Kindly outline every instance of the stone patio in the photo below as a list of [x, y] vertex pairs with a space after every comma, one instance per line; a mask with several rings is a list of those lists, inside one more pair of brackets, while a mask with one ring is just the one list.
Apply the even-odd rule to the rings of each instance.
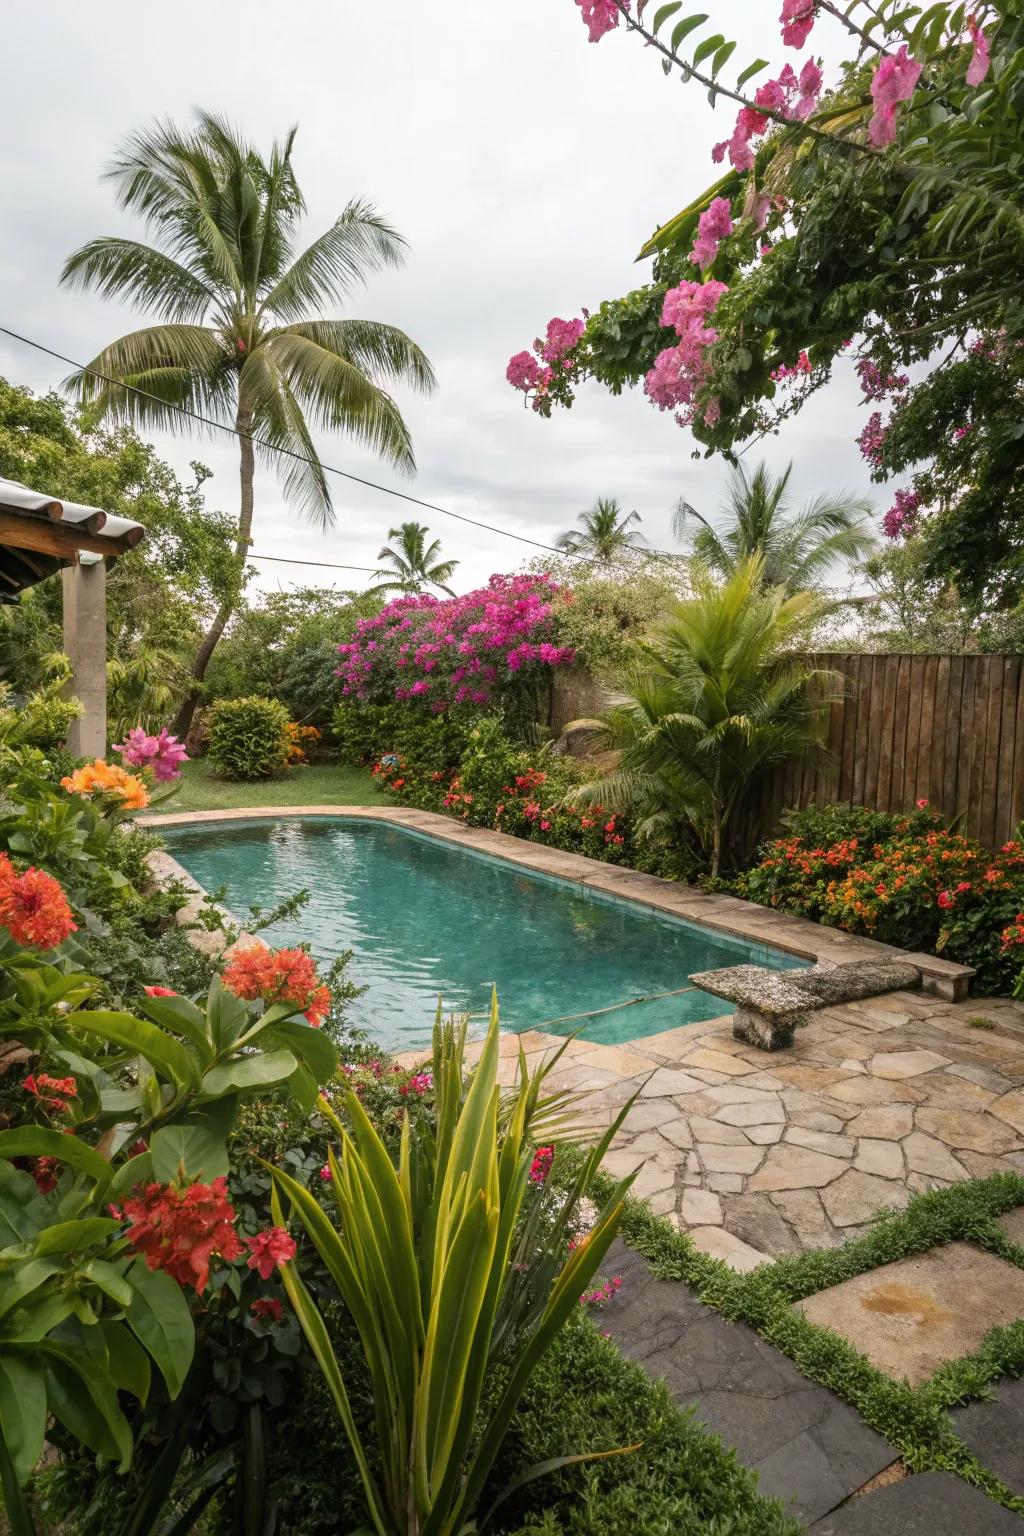
[[[730, 1016], [614, 1046], [572, 1041], [550, 1084], [587, 1093], [587, 1108], [596, 1123], [606, 1123], [634, 1091], [640, 1094], [605, 1163], [616, 1177], [638, 1170], [633, 1191], [689, 1232], [699, 1247], [743, 1271], [783, 1253], [839, 1244], [863, 1232], [879, 1207], [902, 1208], [913, 1193], [1006, 1169], [1024, 1172], [1024, 1005], [1002, 999], [952, 1004], [916, 993], [897, 993], [816, 1013], [791, 1049], [769, 1056], [732, 1038]], [[520, 1038], [533, 1063], [560, 1041], [537, 1032], [506, 1038], [503, 1074], [511, 1082]], [[971, 1028], [968, 1021], [982, 1016], [993, 1028]]]

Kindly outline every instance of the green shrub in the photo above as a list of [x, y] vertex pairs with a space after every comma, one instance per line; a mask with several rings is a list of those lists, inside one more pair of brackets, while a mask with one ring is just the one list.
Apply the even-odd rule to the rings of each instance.
[[288, 731], [289, 718], [287, 708], [279, 701], [253, 695], [237, 699], [219, 701], [210, 712], [209, 739], [209, 758], [216, 771], [225, 778], [248, 781], [273, 777], [286, 767], [290, 742]]

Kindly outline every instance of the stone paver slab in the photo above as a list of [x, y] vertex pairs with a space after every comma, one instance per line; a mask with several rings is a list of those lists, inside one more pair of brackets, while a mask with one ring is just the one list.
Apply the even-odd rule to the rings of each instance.
[[904, 1140], [903, 1145], [908, 1168], [912, 1171], [951, 1181], [965, 1178], [966, 1171], [942, 1142], [920, 1131], [915, 1131]]
[[702, 1165], [708, 1172], [721, 1173], [752, 1174], [760, 1165], [765, 1154], [763, 1149], [748, 1143], [742, 1146], [732, 1146], [702, 1143], [698, 1141], [695, 1146]]
[[819, 1187], [827, 1185], [844, 1173], [849, 1165], [845, 1161], [829, 1155], [789, 1144], [781, 1144], [770, 1149], [760, 1171], [750, 1179], [748, 1187], [752, 1190], [767, 1191]]
[[913, 1128], [913, 1109], [903, 1105], [869, 1107], [863, 1110], [852, 1120], [847, 1123], [847, 1135], [892, 1140], [898, 1140], [910, 1133]]
[[859, 1140], [853, 1166], [858, 1171], [888, 1179], [898, 1179], [903, 1177], [905, 1170], [903, 1151], [898, 1143], [890, 1141], [864, 1137]]
[[953, 1474], [942, 1472], [925, 1472], [882, 1487], [871, 1493], [851, 1500], [812, 1526], [806, 1536], [913, 1536], [1019, 1536], [1022, 1526], [1018, 1517]]
[[1004, 1232], [1011, 1242], [1024, 1247], [1024, 1206], [1011, 1209], [996, 1219], [996, 1223]]
[[880, 1052], [871, 1057], [868, 1063], [868, 1071], [877, 1078], [897, 1080], [914, 1077], [950, 1064], [950, 1058], [925, 1049], [894, 1052]]
[[859, 1225], [869, 1221], [881, 1207], [903, 1208], [909, 1201], [908, 1189], [901, 1181], [885, 1179], [850, 1167], [839, 1179], [822, 1191], [822, 1202], [832, 1222], [842, 1228]]
[[723, 1216], [721, 1198], [712, 1191], [694, 1187], [684, 1189], [681, 1196], [680, 1213], [682, 1221], [689, 1226], [703, 1227], [721, 1224]]
[[793, 1126], [788, 1129], [785, 1135], [785, 1140], [792, 1144], [840, 1158], [851, 1158], [856, 1150], [854, 1141], [846, 1136], [799, 1126]]
[[952, 1417], [955, 1431], [975, 1453], [981, 1463], [1016, 1493], [1024, 1495], [1024, 1378], [997, 1382], [993, 1388], [994, 1396], [989, 1400], [972, 1403], [953, 1412]]
[[736, 1127], [746, 1128], [771, 1124], [784, 1124], [786, 1116], [782, 1101], [773, 1095], [740, 1103], [724, 1104], [715, 1115], [715, 1119], [721, 1123]]
[[743, 1324], [730, 1324], [704, 1306], [685, 1285], [653, 1278], [641, 1257], [616, 1242], [607, 1260], [609, 1271], [623, 1275], [623, 1288], [602, 1313], [602, 1324], [626, 1355], [642, 1363], [653, 1377], [663, 1377], [679, 1404], [694, 1407], [697, 1418], [736, 1450], [740, 1460], [759, 1473], [762, 1493], [782, 1499], [799, 1519], [811, 1521], [827, 1513], [895, 1459], [894, 1448], [863, 1423], [852, 1407], [800, 1375], [794, 1365]]
[[719, 1226], [713, 1225], [691, 1229], [689, 1236], [698, 1249], [709, 1256], [721, 1260], [738, 1273], [746, 1274], [762, 1264], [771, 1262], [770, 1256], [753, 1247], [732, 1233]]
[[991, 1327], [1009, 1324], [1024, 1316], [1024, 1272], [991, 1254], [964, 1243], [954, 1242], [870, 1271], [793, 1305], [812, 1321], [843, 1335], [879, 1369], [914, 1386], [930, 1377], [940, 1366], [975, 1350]]
[[1019, 1145], [1018, 1137], [1010, 1128], [993, 1120], [988, 1116], [965, 1110], [926, 1107], [918, 1110], [916, 1116], [917, 1127], [942, 1141], [952, 1148], [963, 1147], [974, 1151], [998, 1154], [1012, 1150]]
[[989, 1105], [990, 1113], [1006, 1123], [1022, 1135], [1024, 1135], [1024, 1090], [1018, 1089], [1004, 1095]]

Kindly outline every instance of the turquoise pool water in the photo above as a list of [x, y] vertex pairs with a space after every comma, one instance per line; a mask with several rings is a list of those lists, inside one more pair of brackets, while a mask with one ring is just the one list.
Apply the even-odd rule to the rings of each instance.
[[415, 1048], [428, 1040], [439, 993], [453, 1011], [483, 1014], [495, 984], [504, 1025], [517, 1030], [538, 1027], [565, 1034], [581, 1025], [583, 1039], [615, 1044], [721, 1014], [728, 1006], [697, 989], [640, 1003], [632, 1000], [685, 989], [692, 971], [750, 962], [788, 970], [802, 961], [607, 897], [397, 827], [351, 818], [219, 823], [165, 829], [169, 851], [208, 891], [225, 886], [227, 906], [242, 920], [253, 903], [266, 911], [302, 888], [312, 897], [297, 918], [264, 931], [275, 945], [307, 941], [320, 962], [352, 948], [351, 979], [368, 989], [352, 1006], [350, 1018], [390, 1049]]

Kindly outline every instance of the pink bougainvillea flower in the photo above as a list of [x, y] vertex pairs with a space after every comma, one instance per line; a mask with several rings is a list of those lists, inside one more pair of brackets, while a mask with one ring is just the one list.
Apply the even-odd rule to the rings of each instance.
[[543, 371], [540, 364], [531, 352], [524, 350], [510, 358], [506, 371], [506, 379], [515, 388], [525, 392], [540, 387], [543, 375]]
[[780, 19], [782, 26], [782, 39], [785, 45], [799, 49], [803, 47], [814, 25], [817, 8], [817, 0], [783, 0], [783, 4]]
[[294, 1258], [296, 1251], [296, 1244], [283, 1228], [273, 1226], [252, 1237], [245, 1237], [244, 1242], [250, 1249], [250, 1255], [247, 1261], [247, 1267], [256, 1270], [264, 1281], [269, 1279], [278, 1265], [288, 1262]]
[[124, 742], [113, 747], [128, 765], [140, 769], [151, 768], [157, 782], [169, 782], [180, 777], [182, 763], [189, 760], [183, 744], [164, 727], [157, 735], [148, 735], [142, 727], [138, 726], [129, 731]]
[[980, 85], [987, 76], [990, 66], [990, 46], [987, 38], [974, 15], [967, 17], [967, 23], [973, 44], [972, 54], [966, 74], [966, 84], [972, 87]]
[[[618, 26], [620, 17], [620, 9], [615, 0], [574, 0], [581, 10], [582, 18], [588, 29], [589, 41], [598, 42], [608, 32]], [[623, 0], [624, 8], [629, 10], [629, 0]]]
[[912, 97], [922, 70], [922, 64], [909, 55], [907, 45], [903, 43], [896, 55], [886, 55], [880, 63], [872, 80], [870, 88], [875, 110], [869, 124], [868, 140], [877, 148], [883, 148], [894, 141], [896, 134], [896, 107]]
[[568, 321], [555, 317], [548, 322], [546, 330], [546, 339], [540, 354], [546, 363], [553, 364], [559, 362], [576, 346], [583, 334], [585, 327], [585, 320], [578, 318]]
[[720, 197], [715, 199], [699, 217], [697, 238], [691, 253], [691, 260], [703, 269], [711, 265], [716, 258], [720, 242], [733, 233], [730, 201], [726, 198]]

